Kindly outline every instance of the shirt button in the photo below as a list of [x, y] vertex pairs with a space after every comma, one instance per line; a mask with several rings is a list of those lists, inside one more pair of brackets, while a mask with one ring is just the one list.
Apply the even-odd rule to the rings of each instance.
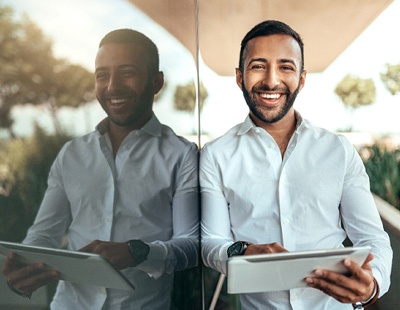
[[255, 131], [257, 133], [261, 132], [260, 131], [259, 128], [256, 128]]
[[287, 223], [288, 225], [290, 221], [288, 219], [284, 219], [283, 222], [283, 224], [287, 225]]

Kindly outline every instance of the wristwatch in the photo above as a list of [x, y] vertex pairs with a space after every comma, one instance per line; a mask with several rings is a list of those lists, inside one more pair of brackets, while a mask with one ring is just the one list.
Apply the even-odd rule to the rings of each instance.
[[130, 266], [135, 267], [147, 259], [150, 249], [149, 245], [148, 245], [144, 242], [140, 240], [134, 239], [135, 240], [130, 240], [128, 241], [128, 245], [129, 251], [133, 259], [133, 264]]
[[227, 250], [227, 253], [228, 257], [243, 255], [247, 248], [249, 244], [248, 242], [242, 241], [236, 241], [238, 242], [234, 242]]

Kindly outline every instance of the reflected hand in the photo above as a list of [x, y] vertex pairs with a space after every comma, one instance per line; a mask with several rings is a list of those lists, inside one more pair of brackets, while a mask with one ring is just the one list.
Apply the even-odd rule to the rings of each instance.
[[98, 254], [104, 257], [112, 264], [118, 269], [124, 269], [131, 266], [133, 262], [132, 257], [130, 254], [127, 242], [109, 242], [97, 240], [95, 240], [78, 251]]
[[3, 273], [9, 286], [17, 293], [25, 296], [30, 297], [33, 292], [52, 281], [61, 279], [61, 274], [57, 271], [52, 269], [44, 263], [35, 263], [27, 265], [21, 264], [18, 260], [15, 254], [11, 252], [7, 255], [7, 259], [3, 268]]

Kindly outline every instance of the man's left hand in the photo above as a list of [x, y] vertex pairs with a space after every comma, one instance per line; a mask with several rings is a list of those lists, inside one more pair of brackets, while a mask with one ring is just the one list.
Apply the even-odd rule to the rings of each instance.
[[374, 279], [369, 262], [373, 259], [373, 254], [370, 253], [361, 267], [351, 260], [347, 259], [343, 261], [344, 266], [349, 270], [350, 276], [344, 275], [327, 270], [318, 269], [314, 271], [315, 277], [307, 277], [305, 280], [308, 286], [318, 289], [331, 296], [342, 303], [349, 303], [364, 302], [371, 298], [374, 291]]

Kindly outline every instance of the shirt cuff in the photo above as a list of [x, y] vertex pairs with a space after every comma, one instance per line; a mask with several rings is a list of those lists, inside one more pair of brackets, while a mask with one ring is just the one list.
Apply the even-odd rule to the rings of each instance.
[[172, 273], [174, 270], [174, 265], [175, 257], [173, 252], [165, 243], [158, 241], [151, 243], [146, 243], [149, 245], [150, 249], [146, 260], [137, 266], [136, 268], [145, 272], [151, 277], [157, 279], [162, 276], [163, 273]]

